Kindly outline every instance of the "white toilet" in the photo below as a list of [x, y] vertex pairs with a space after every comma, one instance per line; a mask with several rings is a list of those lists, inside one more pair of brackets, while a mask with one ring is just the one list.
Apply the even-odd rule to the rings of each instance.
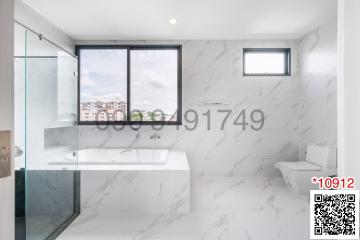
[[315, 145], [317, 144], [309, 144], [307, 147], [306, 157], [305, 161], [291, 162], [278, 162], [273, 165], [280, 170], [285, 181], [287, 185], [290, 189], [296, 193], [301, 194], [308, 194], [310, 189], [318, 189], [318, 185], [311, 182], [311, 178], [314, 176], [319, 177], [325, 177], [332, 176], [337, 174], [336, 155], [336, 148], [334, 147]]

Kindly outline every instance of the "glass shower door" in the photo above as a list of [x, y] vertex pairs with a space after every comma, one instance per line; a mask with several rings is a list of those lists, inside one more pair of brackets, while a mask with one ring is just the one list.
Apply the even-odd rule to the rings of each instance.
[[[25, 132], [25, 208], [26, 240], [54, 239], [79, 213], [79, 174], [77, 170], [77, 62], [76, 58], [45, 39], [29, 30], [25, 30], [26, 36], [24, 45], [25, 51], [24, 62], [25, 75], [23, 79], [25, 107], [24, 112]], [[54, 164], [58, 162], [68, 162], [68, 165]]]
[[15, 225], [16, 233], [15, 231], [16, 240], [22, 240], [26, 239], [25, 198], [25, 156], [24, 152], [25, 146], [25, 65], [25, 54], [26, 30], [22, 27], [16, 24], [15, 23], [14, 32], [14, 47], [15, 45], [14, 54], [14, 68], [15, 72], [14, 85], [15, 96], [14, 101], [14, 132], [15, 156], [14, 166], [15, 174]]

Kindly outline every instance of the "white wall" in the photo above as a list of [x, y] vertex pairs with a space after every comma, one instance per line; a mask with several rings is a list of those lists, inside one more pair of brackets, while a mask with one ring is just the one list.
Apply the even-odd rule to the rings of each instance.
[[338, 62], [339, 66], [338, 97], [338, 124], [339, 132], [338, 136], [339, 142], [338, 157], [339, 175], [348, 177], [353, 176], [357, 179], [359, 186], [360, 174], [360, 162], [359, 158], [360, 134], [360, 83], [359, 71], [360, 65], [359, 59], [360, 53], [360, 13], [360, 0], [339, 0], [338, 11], [338, 26], [339, 30], [338, 39], [339, 57]]
[[301, 141], [300, 159], [304, 159], [304, 155], [307, 143], [313, 143], [334, 146], [337, 144], [337, 57], [337, 23], [336, 18], [319, 27], [305, 36], [300, 40], [299, 48], [300, 64], [299, 70], [302, 88], [301, 107], [303, 113], [300, 118], [302, 131], [304, 131]]
[[[13, 87], [13, 51], [14, 39], [13, 8], [13, 0], [1, 0], [0, 3], [0, 75], [0, 130], [13, 130]], [[15, 222], [14, 218], [15, 214], [14, 205], [15, 202], [14, 197], [14, 173], [11, 177], [9, 177], [0, 179], [0, 240], [10, 240], [14, 239], [14, 230]]]
[[[74, 53], [74, 41], [66, 34], [51, 23], [46, 19], [33, 10], [20, 0], [15, 0], [15, 19], [23, 24], [39, 33], [43, 34], [47, 38], [54, 42], [68, 51]], [[18, 50], [20, 46], [18, 46], [17, 49]]]

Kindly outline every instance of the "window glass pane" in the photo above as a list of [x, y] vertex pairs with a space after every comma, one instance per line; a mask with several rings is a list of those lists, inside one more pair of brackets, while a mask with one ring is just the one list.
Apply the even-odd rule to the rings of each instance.
[[286, 74], [285, 65], [286, 67], [285, 57], [287, 53], [283, 52], [246, 52], [245, 55], [245, 74]]
[[[178, 72], [177, 57], [178, 51], [174, 49], [160, 50], [149, 49], [143, 50], [131, 50], [131, 69], [130, 73], [131, 79], [131, 94], [130, 109], [133, 113], [131, 115], [131, 120], [138, 121], [136, 120], [150, 121], [159, 121], [163, 120], [168, 121], [177, 121], [177, 99], [178, 95], [177, 90], [177, 76]], [[158, 109], [162, 111], [164, 115], [159, 111], [153, 112]]]
[[118, 121], [125, 120], [125, 116], [127, 107], [127, 50], [123, 49], [81, 49], [80, 54], [80, 91], [80, 121], [108, 121]]

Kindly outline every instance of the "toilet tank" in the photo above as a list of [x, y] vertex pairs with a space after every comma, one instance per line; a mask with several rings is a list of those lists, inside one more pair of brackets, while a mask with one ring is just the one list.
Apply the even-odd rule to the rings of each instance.
[[336, 148], [334, 147], [317, 145], [315, 144], [310, 144], [307, 146], [306, 161], [310, 162], [319, 166], [321, 166], [325, 168], [336, 168], [337, 166]]

